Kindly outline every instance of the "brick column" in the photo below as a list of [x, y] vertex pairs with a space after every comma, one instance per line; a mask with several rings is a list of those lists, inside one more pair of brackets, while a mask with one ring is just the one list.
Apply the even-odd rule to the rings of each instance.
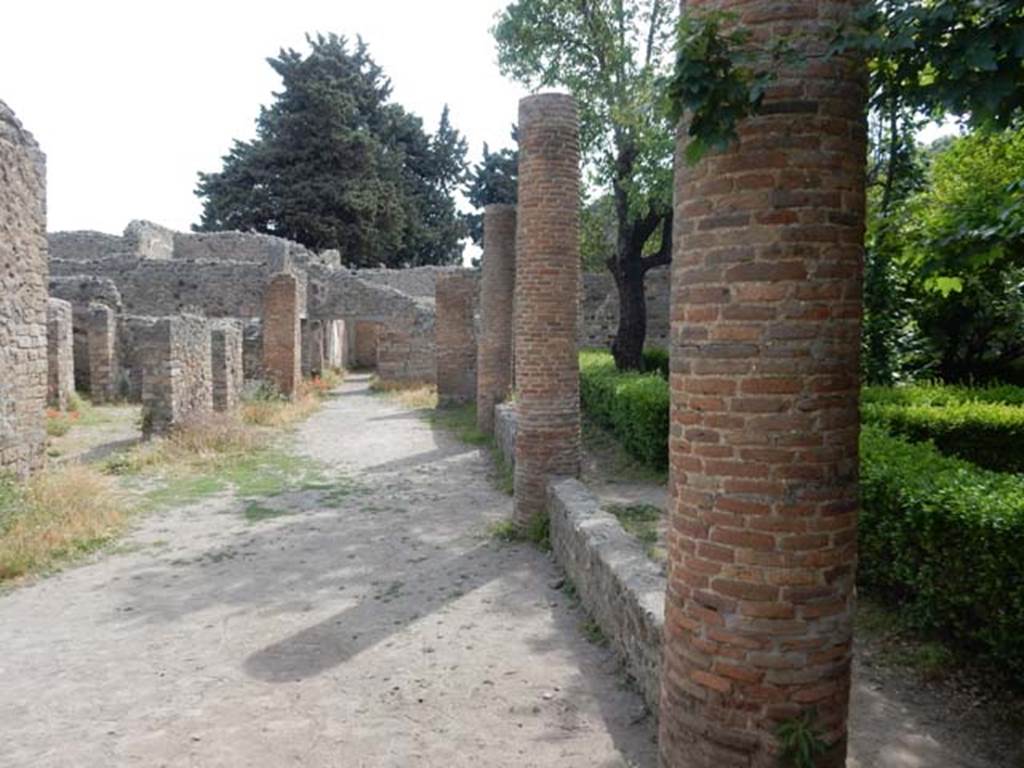
[[453, 272], [438, 275], [436, 285], [436, 343], [437, 389], [439, 405], [443, 406], [473, 401], [476, 394], [476, 360], [477, 356], [474, 317], [478, 284], [476, 276], [468, 272]]
[[273, 384], [282, 395], [292, 398], [301, 380], [301, 347], [299, 290], [297, 278], [293, 274], [284, 272], [273, 277], [267, 287], [263, 298], [263, 350], [262, 354], [264, 374], [268, 381]]
[[854, 0], [777, 6], [762, 0], [717, 0], [689, 5], [735, 12], [757, 40], [767, 43], [784, 28], [805, 51], [807, 64], [780, 72], [765, 101], [763, 114], [740, 125], [740, 143], [689, 168], [677, 152], [673, 273], [669, 565], [660, 725], [661, 765], [672, 768], [776, 768], [779, 759], [774, 734], [779, 722], [811, 710], [832, 749], [816, 765], [844, 767], [851, 656], [858, 496], [858, 369], [864, 210], [865, 96], [860, 70], [853, 62], [822, 59], [830, 30], [854, 12]]
[[580, 204], [579, 135], [578, 117], [574, 98], [559, 94], [541, 94], [522, 99], [519, 110], [519, 140], [520, 144], [515, 287], [515, 379], [518, 413], [518, 430], [516, 448], [514, 518], [521, 526], [538, 514], [546, 514], [546, 485], [550, 475], [578, 475], [580, 466], [580, 429], [577, 327], [579, 298], [581, 289], [579, 210]]
[[49, 406], [63, 411], [67, 409], [69, 398], [74, 391], [73, 313], [72, 306], [69, 302], [60, 299], [50, 298], [47, 306], [48, 326], [47, 330], [48, 366], [48, 376], [47, 399]]
[[514, 205], [494, 204], [486, 207], [484, 213], [484, 242], [480, 291], [480, 334], [477, 357], [477, 427], [486, 434], [492, 434], [494, 429], [494, 406], [508, 398], [512, 384], [512, 334], [515, 276], [516, 209]]
[[87, 341], [89, 365], [90, 396], [94, 403], [110, 403], [116, 398], [118, 373], [117, 358], [116, 315], [110, 307], [96, 302], [90, 302], [88, 309]]

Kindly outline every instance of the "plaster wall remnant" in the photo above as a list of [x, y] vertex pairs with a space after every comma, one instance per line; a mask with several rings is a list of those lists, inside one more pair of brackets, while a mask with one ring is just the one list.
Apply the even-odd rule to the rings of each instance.
[[[681, 159], [686, 132], [681, 130], [676, 164], [671, 395], [669, 564], [659, 745], [662, 766], [775, 768], [779, 762], [778, 723], [810, 711], [831, 749], [814, 763], [821, 768], [845, 767], [857, 541], [859, 348], [865, 196], [865, 81], [855, 60], [823, 57], [832, 30], [851, 21], [857, 5], [853, 0], [786, 5], [784, 26], [800, 50], [801, 64], [779, 67], [759, 115], [739, 123], [739, 141], [691, 166]], [[780, 25], [778, 8], [761, 0], [707, 0], [696, 4], [701, 10], [734, 12], [755, 39], [771, 43]]]
[[93, 402], [97, 404], [113, 402], [118, 394], [117, 327], [117, 318], [110, 306], [92, 301], [88, 306], [87, 323], [87, 346], [89, 362], [89, 393]]
[[333, 319], [324, 321], [325, 364], [329, 367], [336, 369], [344, 368], [347, 364], [346, 331], [346, 325], [345, 320]]
[[238, 320], [211, 320], [211, 365], [213, 408], [219, 412], [231, 412], [239, 405], [244, 382], [242, 325]]
[[25, 130], [9, 107], [0, 100], [0, 472], [10, 471], [22, 477], [42, 464], [45, 439], [45, 414], [48, 372], [47, 351], [47, 303], [46, 184], [45, 157], [30, 133]]
[[436, 289], [436, 318], [435, 322], [437, 370], [436, 379], [439, 405], [445, 406], [474, 401], [476, 393], [476, 362], [477, 354], [474, 321], [478, 282], [474, 275], [458, 272], [454, 272], [438, 277]]
[[47, 403], [50, 407], [63, 411], [67, 410], [70, 398], [74, 391], [73, 311], [70, 302], [50, 297], [47, 304], [48, 316], [47, 342], [48, 370]]
[[283, 396], [293, 397], [301, 380], [301, 336], [298, 280], [294, 274], [283, 272], [274, 277], [265, 290], [262, 320], [263, 334], [263, 373]]
[[211, 361], [211, 340], [210, 325], [206, 318], [194, 315], [159, 318], [147, 327], [139, 329], [142, 365], [143, 432], [145, 436], [160, 435], [208, 415], [213, 412], [213, 391]]
[[493, 204], [484, 209], [484, 240], [480, 286], [480, 329], [477, 360], [477, 427], [485, 434], [494, 434], [494, 406], [503, 401], [511, 394], [512, 380], [513, 317], [515, 279], [516, 210], [515, 205]]
[[515, 296], [515, 381], [518, 423], [516, 446], [514, 518], [521, 527], [537, 515], [546, 514], [548, 479], [554, 475], [578, 476], [580, 469], [581, 434], [579, 397], [578, 322], [581, 290], [579, 197], [580, 193], [579, 122], [574, 98], [560, 94], [542, 94], [524, 98], [519, 105], [519, 190], [517, 217]]

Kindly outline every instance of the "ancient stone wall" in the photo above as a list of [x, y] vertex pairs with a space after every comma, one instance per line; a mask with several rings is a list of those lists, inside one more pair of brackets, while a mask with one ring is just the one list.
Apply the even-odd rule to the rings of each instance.
[[519, 526], [546, 512], [548, 478], [553, 475], [577, 476], [580, 468], [581, 436], [579, 394], [578, 337], [579, 300], [581, 295], [579, 198], [580, 184], [578, 117], [575, 102], [569, 95], [541, 94], [521, 100], [519, 114], [519, 192], [517, 216], [515, 307], [515, 378], [518, 418], [515, 476], [515, 518]]
[[108, 258], [117, 255], [124, 256], [131, 252], [121, 236], [92, 231], [64, 231], [47, 234], [49, 252], [52, 259], [91, 261]]
[[733, 12], [758, 42], [773, 44], [782, 28], [799, 48], [800, 64], [778, 71], [759, 115], [740, 123], [738, 142], [691, 167], [680, 158], [687, 135], [681, 130], [675, 189], [670, 459], [672, 467], [663, 685], [659, 744], [664, 766], [775, 768], [779, 763], [778, 724], [807, 712], [831, 748], [814, 762], [820, 768], [845, 766], [856, 560], [860, 293], [865, 199], [865, 81], [854, 61], [824, 57], [833, 29], [850, 21], [858, 6], [854, 0], [777, 6], [756, 0], [714, 0], [686, 5]]
[[0, 472], [10, 471], [22, 476], [41, 464], [45, 439], [45, 410], [47, 395], [47, 290], [46, 197], [45, 158], [32, 136], [26, 131], [6, 104], [0, 101]]
[[354, 354], [352, 361], [356, 368], [373, 368], [377, 367], [378, 341], [382, 326], [381, 322], [362, 320], [357, 320], [351, 324], [354, 336], [352, 347]]
[[48, 374], [47, 399], [49, 406], [63, 411], [67, 409], [70, 398], [74, 391], [73, 311], [71, 303], [59, 299], [49, 298], [47, 307], [48, 313], [47, 342]]
[[121, 315], [119, 319], [117, 330], [117, 356], [119, 372], [119, 391], [129, 402], [142, 403], [144, 361], [143, 356], [144, 343], [149, 330], [160, 318], [144, 316]]
[[65, 277], [50, 277], [49, 284], [49, 296], [69, 301], [72, 306], [73, 320], [74, 378], [76, 389], [87, 394], [90, 390], [88, 338], [89, 314], [89, 305], [94, 302], [107, 305], [117, 313], [121, 313], [123, 309], [120, 293], [112, 279], [89, 276]]
[[[266, 265], [242, 262], [157, 260], [134, 257], [116, 256], [105, 259], [89, 261], [52, 260], [53, 275], [77, 279], [84, 275], [106, 278], [114, 282], [120, 292], [124, 311], [130, 314], [169, 316], [189, 311], [198, 311], [210, 317], [256, 318], [261, 314], [264, 287], [276, 271]], [[300, 278], [300, 303], [305, 316], [305, 273], [297, 273]]]
[[244, 383], [242, 326], [239, 321], [229, 320], [211, 320], [211, 359], [213, 395], [213, 406], [216, 411], [225, 412], [234, 410], [239, 404]]
[[459, 272], [439, 276], [436, 287], [436, 308], [435, 331], [436, 355], [436, 381], [439, 405], [444, 406], [474, 401], [476, 394], [476, 336], [474, 322], [477, 300], [478, 281], [475, 275]]
[[139, 333], [143, 371], [142, 379], [143, 431], [146, 436], [164, 434], [193, 420], [200, 419], [213, 411], [213, 393], [211, 363], [211, 336], [209, 323], [205, 317], [185, 315], [180, 317], [159, 318]]
[[86, 334], [86, 344], [88, 353], [89, 383], [89, 394], [94, 403], [108, 403], [116, 399], [119, 393], [119, 378], [117, 332], [117, 316], [111, 308], [104, 304], [93, 302], [88, 307]]
[[263, 339], [263, 366], [265, 378], [282, 394], [289, 397], [293, 396], [301, 381], [301, 332], [298, 281], [295, 275], [288, 273], [280, 273], [271, 280], [265, 291], [262, 317]]
[[514, 306], [515, 264], [516, 210], [514, 205], [488, 205], [484, 213], [484, 242], [479, 297], [480, 329], [477, 354], [477, 425], [484, 434], [491, 434], [494, 429], [494, 406], [510, 395], [512, 385], [513, 310]]
[[351, 273], [356, 277], [363, 281], [392, 288], [408, 296], [433, 300], [436, 293], [436, 284], [439, 277], [447, 274], [463, 272], [462, 267], [423, 266], [405, 269], [362, 269]]
[[420, 311], [404, 322], [400, 322], [384, 327], [379, 333], [377, 351], [377, 371], [380, 378], [385, 381], [404, 383], [434, 383], [436, 376], [436, 352], [434, 334], [434, 316], [432, 312]]

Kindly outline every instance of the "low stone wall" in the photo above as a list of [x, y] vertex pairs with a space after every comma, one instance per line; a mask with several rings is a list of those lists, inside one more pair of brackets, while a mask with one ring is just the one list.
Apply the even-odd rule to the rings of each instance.
[[548, 486], [551, 527], [550, 539], [555, 557], [575, 587], [581, 602], [624, 661], [629, 672], [637, 682], [649, 709], [657, 714], [660, 695], [661, 649], [667, 581], [658, 568], [647, 556], [641, 544], [626, 533], [614, 515], [601, 511], [598, 499], [576, 479], [555, 479]]
[[143, 416], [143, 431], [146, 436], [164, 434], [173, 428], [213, 412], [213, 398], [210, 327], [206, 318], [190, 315], [157, 319], [149, 328], [139, 330], [139, 340], [143, 363], [142, 386]]
[[219, 320], [212, 323], [211, 332], [211, 356], [213, 399], [213, 406], [216, 411], [225, 412], [233, 410], [238, 406], [244, 382], [243, 365], [243, 346], [242, 327], [239, 321]]
[[517, 426], [516, 412], [514, 403], [504, 403], [494, 406], [494, 431], [496, 446], [507, 466], [514, 469], [515, 461], [515, 445]]
[[47, 307], [48, 319], [47, 329], [48, 371], [47, 400], [50, 407], [63, 411], [67, 409], [70, 397], [74, 391], [73, 309], [70, 303], [61, 299], [49, 298]]

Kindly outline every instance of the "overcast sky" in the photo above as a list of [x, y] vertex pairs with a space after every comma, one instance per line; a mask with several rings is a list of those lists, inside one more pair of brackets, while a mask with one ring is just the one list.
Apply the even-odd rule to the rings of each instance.
[[30, 0], [5, 7], [0, 32], [0, 96], [35, 136], [48, 156], [49, 230], [92, 229], [119, 234], [131, 219], [144, 218], [184, 231], [199, 219], [200, 203], [193, 193], [198, 170], [216, 170], [234, 138], [252, 138], [259, 105], [268, 103], [281, 82], [264, 61], [285, 46], [307, 51], [304, 34], [319, 32], [364, 37], [371, 54], [393, 82], [395, 100], [424, 119], [426, 129], [434, 130], [445, 102], [451, 106], [453, 123], [470, 141], [470, 160], [478, 160], [484, 140], [496, 148], [510, 144], [510, 130], [523, 89], [500, 76], [490, 26], [506, 0], [173, 0]]

